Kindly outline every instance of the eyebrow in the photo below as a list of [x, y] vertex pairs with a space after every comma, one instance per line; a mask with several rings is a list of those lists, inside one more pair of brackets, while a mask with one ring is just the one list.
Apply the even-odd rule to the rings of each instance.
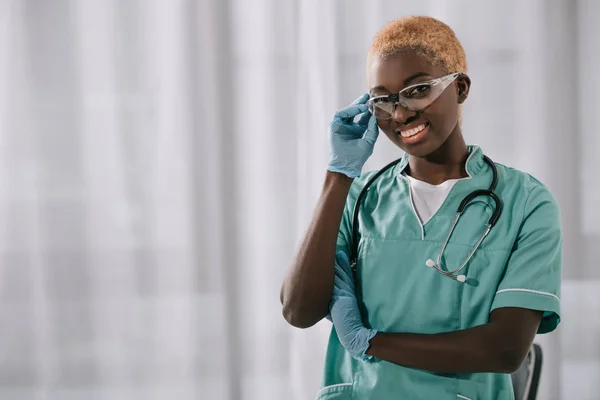
[[424, 72], [419, 72], [407, 77], [404, 81], [404, 85], [408, 85], [411, 81], [420, 77], [426, 76], [430, 76], [428, 73]]
[[[424, 72], [418, 72], [404, 79], [404, 86], [406, 86], [412, 81], [420, 77], [426, 76], [430, 76], [428, 73]], [[370, 89], [371, 92], [376, 91], [389, 91], [383, 86], [381, 84]]]

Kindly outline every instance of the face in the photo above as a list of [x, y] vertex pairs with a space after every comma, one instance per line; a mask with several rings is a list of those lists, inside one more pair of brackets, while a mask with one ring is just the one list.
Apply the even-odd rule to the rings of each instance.
[[[381, 129], [392, 142], [409, 154], [418, 157], [424, 157], [435, 152], [453, 135], [461, 135], [458, 122], [459, 105], [466, 100], [470, 85], [470, 79], [465, 75], [460, 75], [439, 96], [436, 100], [424, 109], [419, 111], [410, 111], [398, 104], [390, 119], [386, 120], [378, 120], [378, 124]], [[443, 70], [429, 62], [424, 56], [411, 52], [403, 52], [394, 57], [383, 61], [376, 59], [371, 66], [369, 79], [371, 97], [397, 93], [409, 86], [428, 81], [447, 75]]]

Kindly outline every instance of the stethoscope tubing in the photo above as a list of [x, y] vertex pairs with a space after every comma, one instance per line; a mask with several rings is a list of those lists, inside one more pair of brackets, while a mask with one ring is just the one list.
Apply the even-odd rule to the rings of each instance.
[[[443, 275], [464, 282], [464, 275], [461, 280], [455, 275], [464, 269], [473, 256], [483, 240], [489, 233], [500, 217], [503, 207], [501, 199], [495, 192], [498, 181], [498, 175], [497, 168], [493, 161], [488, 157], [484, 155], [484, 161], [491, 167], [493, 176], [491, 184], [488, 189], [478, 189], [468, 194], [461, 202], [458, 208], [450, 229], [437, 258], [437, 262], [433, 265], [426, 265], [433, 267]], [[495, 204], [494, 210], [490, 218], [482, 235], [463, 263], [457, 268], [450, 271], [446, 271], [440, 268], [443, 254], [449, 242], [455, 227], [459, 219], [471, 201], [480, 196], [491, 197]], [[357, 276], [358, 240], [360, 206], [370, 186], [384, 173], [399, 163], [403, 159], [401, 158], [392, 162], [385, 166], [372, 177], [365, 185], [359, 194], [353, 211], [351, 253], [349, 257], [354, 277], [355, 283], [358, 283]]]

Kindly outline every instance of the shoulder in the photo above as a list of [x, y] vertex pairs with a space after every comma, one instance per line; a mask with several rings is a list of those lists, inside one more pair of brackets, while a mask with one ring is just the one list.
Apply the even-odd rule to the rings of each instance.
[[507, 183], [505, 184], [510, 187], [517, 187], [521, 189], [522, 193], [526, 193], [528, 197], [532, 194], [543, 194], [547, 196], [553, 197], [552, 193], [546, 185], [534, 176], [526, 172], [499, 163], [495, 163], [499, 173], [500, 179]]
[[496, 163], [498, 170], [500, 181], [504, 187], [501, 190], [507, 193], [513, 200], [520, 199], [524, 209], [524, 217], [543, 207], [545, 215], [552, 214], [556, 217], [560, 216], [558, 203], [555, 197], [548, 187], [536, 177], [528, 173], [502, 164]]
[[352, 184], [351, 189], [351, 193], [354, 192], [360, 192], [368, 183], [379, 171], [377, 170], [374, 170], [362, 173], [359, 177], [355, 178]]
[[358, 177], [354, 179], [348, 197], [349, 201], [356, 201], [360, 194], [366, 188], [369, 193], [369, 198], [383, 190], [388, 190], [392, 187], [394, 187], [395, 177], [397, 173], [396, 164], [401, 160], [396, 160], [393, 164], [389, 164], [381, 169], [364, 172]]
[[375, 176], [378, 171], [374, 169], [374, 171], [363, 172], [360, 176], [354, 179], [349, 190], [346, 201], [346, 206], [352, 208], [356, 202], [361, 193], [371, 179]]
[[543, 183], [536, 178], [532, 175], [528, 173], [501, 163], [495, 162], [499, 174], [501, 179], [517, 184], [526, 188], [531, 189], [536, 186], [544, 186]]

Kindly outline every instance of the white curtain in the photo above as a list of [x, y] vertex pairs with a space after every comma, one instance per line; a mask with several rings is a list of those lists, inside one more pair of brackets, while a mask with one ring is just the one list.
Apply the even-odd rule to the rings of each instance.
[[[282, 319], [278, 290], [320, 191], [328, 154], [326, 129], [333, 112], [366, 91], [365, 57], [371, 37], [386, 21], [408, 14], [428, 14], [451, 24], [466, 48], [473, 87], [464, 112], [464, 133], [469, 143], [477, 143], [495, 160], [532, 173], [548, 185], [561, 203], [564, 231], [563, 323], [556, 333], [535, 339], [543, 346], [545, 358], [540, 399], [597, 399], [600, 387], [600, 271], [594, 262], [600, 258], [600, 191], [593, 182], [600, 172], [595, 156], [600, 150], [595, 94], [600, 89], [598, 48], [600, 4], [592, 0], [521, 1], [299, 0], [0, 0], [0, 399], [313, 399], [319, 384], [329, 323], [323, 322], [308, 330], [294, 330]], [[401, 154], [382, 137], [366, 169], [375, 169]]]

